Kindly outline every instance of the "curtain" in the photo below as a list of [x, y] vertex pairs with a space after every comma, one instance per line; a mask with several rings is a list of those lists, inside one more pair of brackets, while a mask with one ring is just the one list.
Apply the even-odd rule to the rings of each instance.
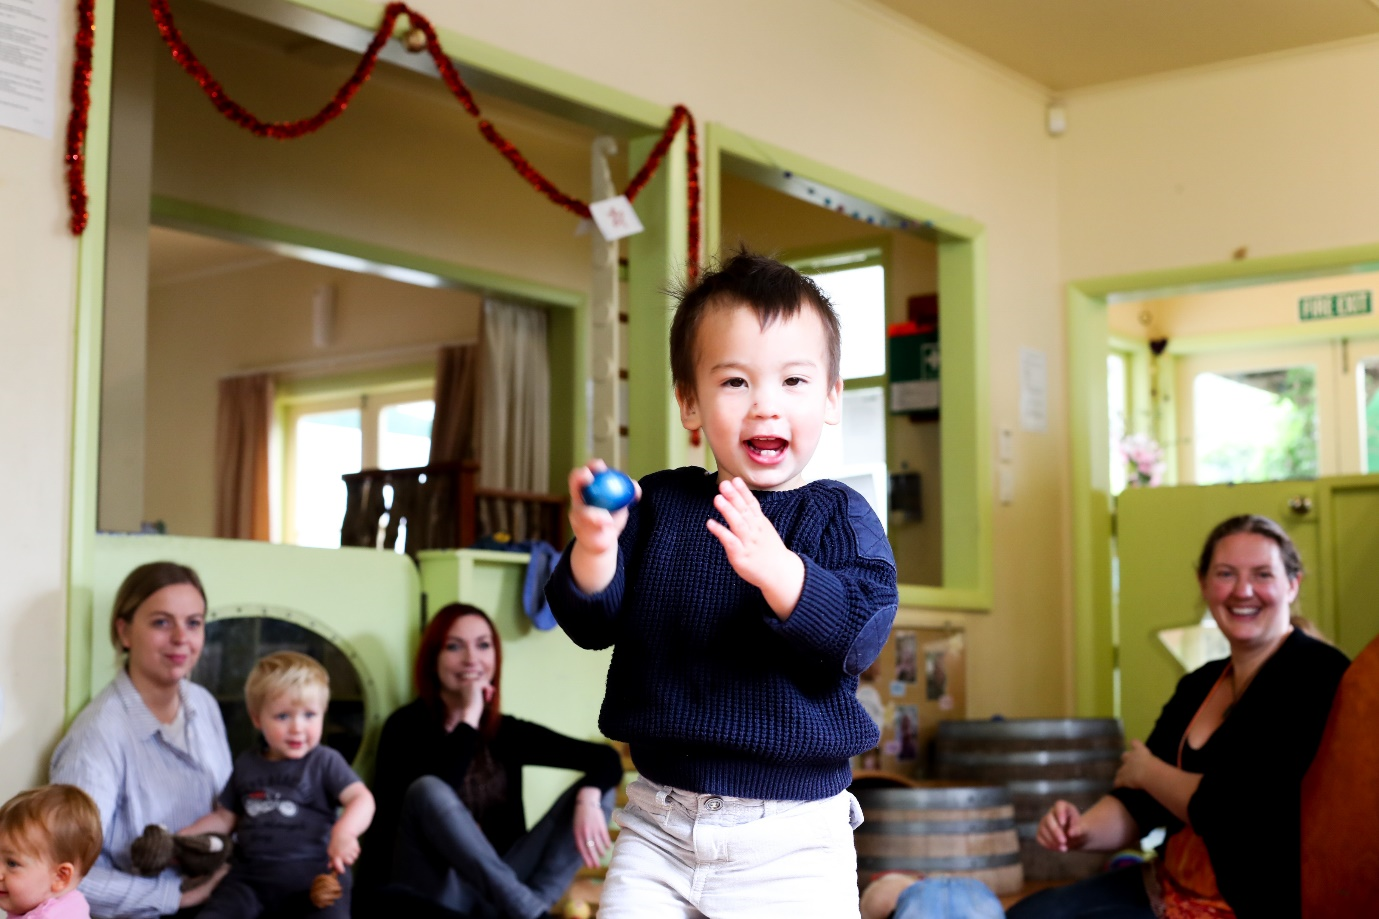
[[[549, 488], [549, 425], [550, 385], [547, 352], [547, 327], [545, 310], [485, 299], [482, 336], [483, 356], [481, 399], [482, 434], [479, 439], [479, 487], [545, 493]], [[537, 521], [528, 519], [526, 508], [519, 504], [506, 506], [498, 502], [480, 502], [480, 532], [508, 532], [518, 542], [532, 537]]]
[[216, 487], [215, 536], [222, 538], [253, 539], [266, 541], [270, 538], [269, 453], [273, 392], [272, 378], [265, 374], [222, 379], [219, 383], [215, 465]]
[[472, 344], [443, 347], [439, 350], [435, 383], [435, 413], [432, 430], [429, 463], [471, 460], [475, 456], [476, 410], [476, 389], [478, 381], [479, 345]]

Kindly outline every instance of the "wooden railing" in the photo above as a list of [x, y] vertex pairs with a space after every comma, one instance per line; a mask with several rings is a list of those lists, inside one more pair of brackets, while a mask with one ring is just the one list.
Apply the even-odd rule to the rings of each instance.
[[346, 510], [341, 529], [341, 546], [365, 546], [394, 550], [400, 541], [405, 552], [412, 556], [425, 549], [468, 548], [481, 538], [505, 532], [515, 543], [539, 538], [561, 547], [565, 541], [565, 497], [561, 495], [485, 488], [477, 486], [478, 463], [452, 462], [403, 469], [367, 470], [342, 476], [347, 488]]

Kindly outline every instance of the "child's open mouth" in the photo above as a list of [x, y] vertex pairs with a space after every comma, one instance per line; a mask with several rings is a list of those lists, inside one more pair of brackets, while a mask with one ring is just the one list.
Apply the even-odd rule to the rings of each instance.
[[744, 443], [749, 456], [757, 462], [765, 464], [775, 464], [784, 458], [789, 442], [783, 438], [773, 437], [755, 437], [747, 439]]

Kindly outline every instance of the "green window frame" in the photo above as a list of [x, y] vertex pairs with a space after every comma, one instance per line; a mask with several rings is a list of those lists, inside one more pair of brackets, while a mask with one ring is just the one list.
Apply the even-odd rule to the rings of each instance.
[[[942, 586], [900, 584], [900, 606], [928, 610], [989, 611], [992, 600], [992, 502], [986, 320], [986, 257], [984, 228], [980, 223], [739, 132], [718, 122], [704, 126], [705, 252], [714, 253], [720, 248], [721, 185], [724, 171], [739, 175], [768, 174], [802, 178], [875, 210], [887, 220], [902, 221], [934, 241], [938, 250], [939, 294], [943, 307], [944, 374], [940, 410], [944, 425], [941, 451], [944, 553]], [[874, 380], [856, 380], [855, 385], [866, 385]]]

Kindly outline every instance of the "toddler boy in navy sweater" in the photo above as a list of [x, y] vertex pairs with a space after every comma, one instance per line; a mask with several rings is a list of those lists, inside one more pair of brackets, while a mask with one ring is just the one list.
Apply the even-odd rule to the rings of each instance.
[[600, 919], [791, 915], [842, 918], [859, 915], [852, 830], [862, 818], [848, 787], [850, 757], [875, 747], [879, 730], [855, 699], [858, 676], [880, 654], [898, 607], [893, 555], [876, 515], [858, 493], [834, 480], [805, 481], [803, 473], [825, 425], [840, 421], [840, 325], [824, 294], [808, 278], [774, 260], [742, 252], [706, 276], [681, 297], [671, 329], [672, 377], [684, 427], [706, 435], [718, 472], [689, 467], [652, 474], [640, 482], [638, 503], [614, 514], [582, 503], [581, 489], [603, 465], [599, 460], [570, 472], [572, 541], [546, 589], [553, 611], [570, 638], [586, 649], [614, 647], [599, 724], [606, 736], [627, 741], [640, 777], [630, 788], [600, 905]]

